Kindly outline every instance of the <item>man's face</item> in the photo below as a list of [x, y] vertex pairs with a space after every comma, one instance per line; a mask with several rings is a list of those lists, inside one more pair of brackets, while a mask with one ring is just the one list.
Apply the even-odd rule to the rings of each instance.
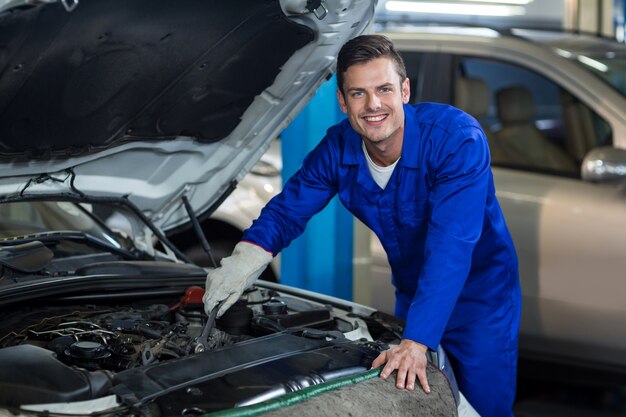
[[390, 58], [381, 57], [365, 63], [350, 66], [344, 74], [344, 95], [337, 89], [337, 95], [342, 112], [347, 113], [352, 127], [361, 135], [363, 139], [374, 144], [387, 141], [402, 140], [404, 125], [404, 117], [403, 104], [408, 103], [410, 91], [408, 78], [401, 81], [393, 62]]

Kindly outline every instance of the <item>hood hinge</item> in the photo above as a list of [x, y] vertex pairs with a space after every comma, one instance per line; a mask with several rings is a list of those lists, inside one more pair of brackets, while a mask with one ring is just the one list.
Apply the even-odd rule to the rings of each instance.
[[306, 9], [313, 13], [320, 21], [325, 18], [329, 10], [324, 6], [324, 0], [307, 0]]

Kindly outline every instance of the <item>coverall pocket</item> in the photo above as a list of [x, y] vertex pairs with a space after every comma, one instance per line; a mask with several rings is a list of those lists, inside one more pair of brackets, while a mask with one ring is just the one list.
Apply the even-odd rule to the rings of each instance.
[[427, 200], [414, 201], [405, 202], [400, 205], [398, 212], [398, 220], [399, 240], [402, 256], [406, 259], [410, 259], [412, 263], [417, 262], [421, 263], [423, 256], [424, 241], [426, 233], [428, 221], [427, 210]]
[[417, 226], [421, 223], [425, 223], [427, 200], [420, 200], [414, 201], [401, 202], [399, 207], [398, 214], [398, 220], [400, 227], [407, 226]]

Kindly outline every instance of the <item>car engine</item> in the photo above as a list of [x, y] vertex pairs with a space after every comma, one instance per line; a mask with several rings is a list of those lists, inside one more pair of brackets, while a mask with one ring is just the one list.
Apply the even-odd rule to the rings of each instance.
[[[189, 287], [180, 298], [152, 299], [114, 304], [108, 296], [106, 302], [72, 303], [65, 300], [40, 306], [33, 304], [5, 313], [0, 328], [0, 405], [9, 407], [27, 404], [55, 403], [90, 400], [114, 393], [123, 399], [127, 390], [134, 393], [127, 402], [134, 407], [149, 402], [151, 398], [162, 397], [163, 405], [174, 400], [177, 387], [197, 385], [199, 380], [216, 392], [216, 388], [237, 378], [245, 384], [255, 377], [265, 381], [268, 377], [291, 380], [295, 387], [310, 384], [311, 379], [320, 381], [360, 369], [366, 369], [383, 345], [373, 340], [367, 328], [376, 328], [375, 323], [365, 323], [368, 319], [319, 303], [280, 293], [271, 289], [254, 287], [217, 320], [210, 333], [202, 341], [202, 332], [207, 321], [202, 302], [203, 288]], [[232, 402], [259, 394], [258, 390], [272, 381], [268, 380], [262, 384], [250, 385], [248, 392]], [[217, 408], [224, 399], [216, 398], [214, 402], [201, 404], [204, 410]], [[393, 339], [393, 331], [379, 327], [377, 337], [387, 331]], [[355, 333], [356, 344], [345, 338], [348, 333]], [[301, 373], [305, 363], [312, 369], [309, 373]], [[282, 376], [274, 375], [279, 360]], [[149, 386], [152, 379], [166, 382]], [[222, 374], [230, 372], [229, 381]]]
[[179, 358], [208, 349], [215, 349], [255, 337], [295, 327], [302, 327], [345, 331], [350, 324], [344, 321], [337, 322], [332, 318], [329, 307], [302, 306], [303, 301], [298, 300], [300, 310], [309, 307], [304, 311], [288, 310], [288, 304], [279, 297], [273, 296], [271, 291], [255, 289], [259, 294], [254, 298], [249, 294], [230, 308], [217, 322], [204, 345], [198, 340], [207, 318], [202, 311], [201, 294], [203, 290], [193, 286], [180, 301], [170, 305], [157, 303], [140, 306], [115, 306], [107, 307], [88, 305], [49, 307], [34, 309], [28, 314], [21, 310], [14, 321], [9, 317], [3, 320], [0, 348], [27, 344], [37, 346], [54, 352], [59, 360], [68, 365], [74, 365], [91, 371], [98, 370], [120, 371], [174, 358]]

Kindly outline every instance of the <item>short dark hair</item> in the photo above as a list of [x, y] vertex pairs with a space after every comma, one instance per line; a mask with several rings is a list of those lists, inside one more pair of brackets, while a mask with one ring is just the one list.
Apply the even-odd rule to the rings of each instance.
[[394, 63], [397, 72], [402, 82], [407, 76], [406, 69], [402, 58], [395, 49], [392, 42], [386, 37], [382, 35], [373, 34], [369, 35], [361, 35], [345, 43], [342, 47], [338, 55], [337, 68], [337, 81], [338, 87], [343, 94], [343, 89], [344, 75], [348, 68], [356, 64], [366, 63], [374, 59], [384, 57], [390, 58]]

